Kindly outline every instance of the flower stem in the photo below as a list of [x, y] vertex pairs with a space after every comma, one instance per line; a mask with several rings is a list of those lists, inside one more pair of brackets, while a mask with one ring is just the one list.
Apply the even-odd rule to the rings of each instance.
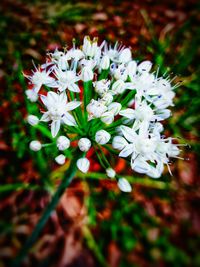
[[32, 233], [27, 240], [19, 253], [14, 260], [11, 266], [14, 267], [19, 267], [33, 245], [36, 241], [39, 235], [44, 227], [50, 216], [53, 210], [54, 210], [58, 203], [62, 195], [71, 182], [77, 170], [76, 163], [77, 160], [81, 155], [74, 157], [63, 179], [53, 197], [51, 201], [46, 208], [43, 213]]

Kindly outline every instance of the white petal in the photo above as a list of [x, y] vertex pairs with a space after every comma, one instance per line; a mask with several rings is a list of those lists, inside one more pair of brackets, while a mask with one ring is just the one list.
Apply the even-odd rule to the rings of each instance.
[[77, 162], [76, 164], [79, 170], [84, 173], [87, 173], [89, 169], [90, 165], [90, 163], [88, 159], [86, 158], [80, 158]]
[[142, 157], [138, 157], [134, 160], [131, 159], [131, 168], [135, 171], [139, 173], [147, 173], [149, 171], [150, 167], [150, 166]]
[[150, 71], [152, 67], [152, 63], [149, 61], [144, 61], [139, 64], [137, 69], [139, 73], [140, 71], [140, 73], [143, 72], [149, 72]]
[[66, 92], [64, 92], [60, 94], [59, 97], [59, 102], [64, 103], [62, 102], [66, 103], [67, 101], [67, 97]]
[[72, 101], [66, 104], [67, 111], [72, 110], [73, 110], [82, 104], [81, 103], [80, 101], [73, 100], [75, 101]]
[[125, 138], [130, 142], [134, 142], [136, 134], [134, 130], [126, 126], [122, 126], [120, 127]]
[[75, 84], [70, 84], [68, 87], [68, 88], [70, 91], [80, 93], [80, 90], [78, 85], [74, 83]]
[[130, 184], [125, 178], [121, 178], [118, 180], [118, 184], [117, 182], [119, 189], [123, 192], [127, 192], [127, 193], [132, 191], [132, 189]]
[[76, 126], [77, 124], [73, 116], [67, 112], [66, 112], [62, 118], [63, 122], [67, 125], [72, 126]]
[[48, 106], [48, 100], [47, 96], [44, 95], [40, 95], [40, 97], [42, 101], [45, 106]]
[[51, 133], [54, 138], [57, 134], [60, 128], [60, 120], [56, 120], [58, 121], [53, 121], [51, 124]]
[[42, 116], [40, 120], [41, 121], [47, 122], [50, 121], [49, 113], [47, 112], [45, 112]]
[[120, 115], [130, 119], [134, 119], [135, 117], [135, 110], [131, 109], [132, 108], [128, 108], [124, 110], [121, 110], [119, 113]]
[[56, 101], [57, 103], [59, 95], [54, 92], [50, 91], [49, 93], [48, 91], [47, 97], [48, 101], [48, 105], [54, 105]]
[[63, 165], [65, 162], [65, 156], [62, 154], [61, 154], [55, 158], [55, 160], [59, 165]]
[[134, 149], [133, 144], [129, 144], [125, 146], [123, 150], [119, 153], [119, 157], [127, 157], [133, 153]]

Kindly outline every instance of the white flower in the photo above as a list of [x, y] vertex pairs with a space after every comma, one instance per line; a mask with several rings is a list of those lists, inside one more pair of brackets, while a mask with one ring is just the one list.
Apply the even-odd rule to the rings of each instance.
[[96, 132], [95, 137], [95, 141], [99, 144], [103, 145], [109, 142], [109, 141], [111, 137], [111, 136], [107, 131], [103, 130], [100, 130]]
[[106, 124], [111, 124], [114, 120], [114, 114], [113, 113], [108, 111], [108, 112], [103, 113], [101, 117], [101, 121], [105, 123]]
[[90, 117], [94, 117], [97, 118], [101, 117], [103, 113], [107, 110], [107, 108], [104, 104], [99, 101], [94, 100], [92, 99], [90, 103], [87, 105], [87, 109], [86, 107], [88, 114], [89, 112]]
[[86, 152], [90, 149], [91, 145], [91, 141], [87, 138], [81, 138], [78, 142], [79, 149], [84, 152]]
[[128, 77], [128, 72], [127, 67], [123, 64], [119, 65], [115, 70], [114, 68], [113, 74], [115, 79], [117, 80], [121, 80], [126, 81]]
[[29, 115], [27, 118], [28, 123], [33, 126], [37, 125], [39, 121], [38, 117], [37, 117], [33, 115]]
[[108, 55], [104, 55], [101, 60], [99, 65], [100, 69], [105, 70], [107, 70], [109, 68], [110, 64], [110, 59]]
[[107, 168], [106, 171], [107, 176], [110, 178], [114, 178], [116, 174], [115, 170], [111, 168]]
[[30, 89], [32, 90], [26, 90], [25, 93], [28, 99], [32, 102], [36, 102], [38, 99], [38, 94], [33, 90], [35, 89]]
[[92, 69], [90, 67], [84, 66], [86, 67], [83, 67], [81, 74], [81, 79], [85, 82], [87, 82], [93, 80], [94, 73]]
[[95, 89], [96, 92], [101, 96], [102, 96], [106, 93], [108, 92], [110, 84], [110, 80], [108, 80], [102, 79], [102, 80], [94, 82], [93, 85]]
[[111, 93], [105, 93], [101, 99], [101, 102], [105, 104], [106, 106], [111, 104], [113, 100], [113, 97]]
[[112, 93], [115, 95], [123, 93], [126, 88], [125, 82], [122, 80], [117, 80], [112, 86]]
[[56, 142], [57, 144], [57, 148], [62, 151], [68, 149], [70, 145], [70, 140], [65, 136], [59, 136]]
[[128, 143], [125, 139], [126, 138], [124, 138], [120, 136], [115, 136], [113, 139], [112, 144], [113, 148], [119, 150], [123, 150]]
[[125, 63], [129, 62], [132, 58], [131, 50], [129, 48], [125, 48], [124, 51], [123, 49], [119, 56], [119, 62], [121, 63]]
[[80, 158], [77, 162], [76, 164], [79, 170], [84, 173], [87, 173], [89, 169], [90, 165], [90, 163], [88, 159], [86, 158]]
[[68, 70], [64, 71], [59, 68], [56, 68], [55, 71], [55, 75], [57, 79], [58, 86], [58, 90], [61, 92], [62, 92], [67, 89], [73, 92], [75, 92], [79, 93], [80, 91], [80, 90], [77, 84], [76, 84], [80, 79], [73, 70]]
[[122, 107], [120, 103], [114, 102], [110, 104], [107, 109], [109, 109], [107, 110], [111, 112], [115, 115], [117, 115], [121, 109], [121, 107]]
[[33, 141], [31, 141], [30, 145], [29, 143], [29, 148], [34, 151], [35, 151], [35, 152], [40, 150], [42, 147], [41, 143], [39, 141], [35, 140]]
[[96, 53], [98, 53], [99, 48], [97, 43], [98, 39], [96, 38], [93, 39], [93, 41], [91, 41], [89, 36], [85, 36], [84, 38], [83, 45], [82, 49], [85, 55], [90, 57], [94, 57]]
[[122, 57], [125, 56], [125, 62], [128, 62], [126, 61], [130, 59], [129, 58], [130, 54], [128, 50], [129, 50], [129, 49], [124, 52], [124, 55], [123, 52], [126, 48], [123, 46], [118, 44], [118, 42], [116, 42], [113, 48], [110, 45], [109, 48], [107, 43], [105, 43], [104, 50], [104, 55], [107, 55], [110, 59], [112, 62], [121, 63], [122, 63]]
[[124, 178], [120, 178], [118, 181], [117, 186], [118, 184], [119, 189], [123, 192], [124, 192], [128, 193], [132, 191], [132, 189], [130, 183]]
[[35, 93], [38, 93], [42, 85], [45, 85], [51, 87], [55, 87], [55, 80], [54, 78], [50, 76], [51, 70], [50, 70], [46, 72], [45, 70], [42, 71], [38, 70], [35, 66], [36, 70], [37, 71], [33, 72], [33, 75], [23, 75], [30, 80], [31, 84], [33, 84], [34, 87], [33, 88]]
[[84, 53], [79, 49], [71, 48], [73, 49], [71, 49], [67, 52], [68, 56], [68, 57], [70, 60], [73, 59], [76, 61], [78, 61], [83, 58], [84, 58]]
[[54, 138], [57, 134], [60, 128], [61, 122], [62, 122], [67, 125], [72, 126], [77, 126], [76, 122], [74, 118], [68, 111], [74, 110], [76, 108], [81, 104], [79, 101], [72, 101], [67, 103], [67, 97], [65, 92], [64, 92], [59, 95], [53, 92], [48, 92], [47, 96], [41, 95], [41, 99], [44, 104], [48, 110], [48, 111], [44, 113], [41, 119], [41, 121], [46, 121], [44, 122], [52, 121], [51, 126], [51, 133]]
[[65, 156], [62, 154], [58, 155], [55, 159], [55, 160], [59, 165], [63, 165], [65, 162]]

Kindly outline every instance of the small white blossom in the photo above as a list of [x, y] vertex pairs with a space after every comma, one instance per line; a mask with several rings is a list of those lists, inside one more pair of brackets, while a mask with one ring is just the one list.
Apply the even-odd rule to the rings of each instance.
[[85, 55], [90, 57], [94, 57], [96, 53], [98, 53], [99, 48], [97, 43], [98, 39], [96, 38], [93, 39], [93, 41], [89, 39], [91, 38], [89, 36], [85, 36], [84, 38], [83, 45], [82, 49]]
[[118, 184], [117, 182], [119, 189], [123, 192], [124, 192], [128, 193], [132, 191], [132, 189], [130, 184], [125, 178], [121, 178], [118, 180]]
[[100, 69], [105, 70], [107, 70], [109, 68], [110, 64], [110, 60], [109, 56], [105, 55], [104, 55], [101, 60], [99, 65], [100, 67]]
[[65, 136], [59, 136], [56, 142], [57, 144], [57, 148], [62, 151], [68, 149], [70, 145], [70, 140]]
[[29, 145], [30, 149], [36, 152], [40, 150], [41, 150], [42, 146], [40, 142], [36, 140], [32, 141], [31, 142]]
[[103, 130], [100, 130], [96, 132], [95, 137], [95, 141], [99, 144], [103, 145], [109, 142], [109, 141], [111, 137], [111, 136], [107, 131]]
[[107, 168], [109, 169], [106, 169], [106, 173], [109, 178], [114, 178], [116, 174], [115, 170], [111, 168]]
[[29, 115], [27, 118], [28, 123], [33, 126], [37, 125], [39, 122], [39, 121], [38, 117], [33, 115]]
[[76, 164], [79, 170], [84, 173], [87, 173], [89, 169], [90, 165], [90, 163], [88, 159], [86, 158], [80, 158], [77, 162]]
[[113, 113], [108, 111], [108, 112], [103, 113], [101, 117], [101, 121], [105, 123], [106, 124], [111, 124], [114, 120], [114, 114]]
[[82, 69], [81, 75], [81, 79], [85, 82], [87, 82], [93, 80], [94, 73], [92, 69], [90, 67], [86, 66]]
[[105, 104], [107, 106], [111, 104], [113, 100], [113, 97], [111, 93], [105, 93], [101, 99], [101, 102]]
[[108, 80], [102, 79], [102, 80], [94, 82], [93, 84], [96, 92], [101, 96], [102, 96], [106, 93], [108, 92], [110, 84], [110, 80]]
[[58, 89], [61, 92], [65, 91], [67, 89], [73, 92], [75, 92], [79, 93], [80, 91], [80, 90], [77, 84], [76, 84], [80, 79], [73, 70], [67, 70], [63, 71], [62, 69], [58, 68], [57, 68], [53, 71], [55, 71], [55, 75], [57, 79]]
[[29, 89], [31, 90], [26, 90], [25, 93], [28, 99], [32, 102], [36, 102], [38, 99], [38, 94], [33, 90], [35, 89]]
[[97, 118], [101, 117], [103, 113], [107, 110], [107, 108], [102, 102], [98, 101], [92, 99], [90, 103], [87, 106], [87, 112], [89, 113], [90, 117], [94, 117]]
[[61, 154], [55, 158], [55, 161], [58, 163], [56, 164], [63, 165], [65, 162], [65, 156], [62, 154]]
[[87, 138], [81, 138], [78, 142], [79, 149], [84, 152], [86, 152], [90, 149], [91, 145], [91, 141]]
[[123, 80], [117, 80], [112, 86], [112, 93], [115, 94], [113, 95], [122, 94], [126, 88], [125, 83]]
[[67, 97], [65, 92], [59, 95], [53, 92], [48, 92], [47, 96], [41, 95], [41, 99], [44, 104], [48, 110], [48, 111], [44, 113], [41, 119], [41, 121], [52, 121], [51, 126], [51, 133], [54, 138], [57, 134], [60, 128], [61, 122], [62, 122], [67, 125], [72, 126], [77, 126], [76, 122], [74, 118], [68, 111], [74, 110], [76, 108], [81, 104], [79, 101], [72, 101], [67, 103]]

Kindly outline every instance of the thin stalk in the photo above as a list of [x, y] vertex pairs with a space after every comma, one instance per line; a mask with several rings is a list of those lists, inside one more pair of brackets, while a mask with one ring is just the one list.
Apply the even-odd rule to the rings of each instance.
[[19, 253], [14, 260], [11, 266], [14, 267], [20, 267], [23, 260], [26, 256], [33, 245], [36, 241], [39, 235], [44, 227], [50, 216], [53, 211], [57, 205], [62, 195], [71, 182], [77, 170], [76, 163], [77, 160], [81, 155], [77, 156], [75, 156], [70, 165], [61, 183], [58, 188], [47, 207], [46, 208], [43, 213], [32, 233], [27, 240]]

